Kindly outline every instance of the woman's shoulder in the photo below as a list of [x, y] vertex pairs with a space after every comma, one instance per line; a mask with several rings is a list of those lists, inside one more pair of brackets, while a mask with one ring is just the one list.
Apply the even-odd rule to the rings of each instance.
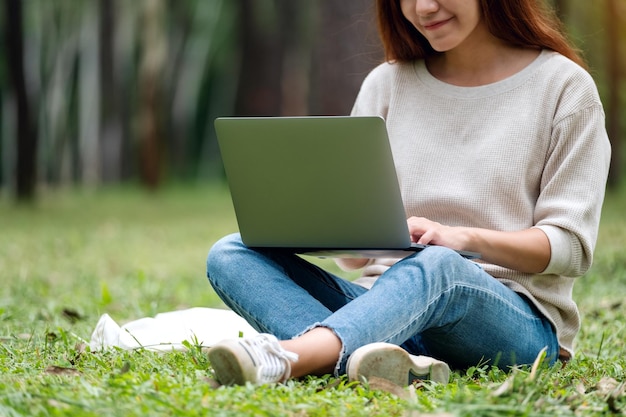
[[591, 73], [570, 59], [556, 52], [550, 51], [544, 51], [543, 55], [544, 57], [540, 70], [543, 80], [543, 85], [547, 91], [551, 90], [563, 99], [567, 99], [575, 101], [581, 106], [596, 104], [600, 103], [600, 98], [595, 81]]
[[352, 110], [352, 114], [357, 115], [378, 115], [386, 118], [390, 102], [397, 91], [407, 84], [411, 78], [409, 74], [413, 73], [414, 69], [413, 63], [407, 62], [383, 62], [371, 70], [362, 82], [356, 101]]
[[379, 83], [392, 82], [398, 78], [414, 71], [414, 62], [386, 61], [379, 64], [369, 72], [364, 81], [366, 83]]
[[550, 75], [554, 78], [563, 80], [565, 82], [570, 82], [574, 81], [594, 85], [595, 87], [595, 82], [591, 74], [584, 68], [575, 62], [555, 51], [544, 51], [542, 55], [543, 57], [543, 62], [542, 69], [545, 73]]

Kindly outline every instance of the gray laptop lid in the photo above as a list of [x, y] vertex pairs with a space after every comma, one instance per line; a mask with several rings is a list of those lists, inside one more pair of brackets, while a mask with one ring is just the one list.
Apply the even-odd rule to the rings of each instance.
[[411, 245], [407, 224], [384, 120], [378, 117], [343, 117], [218, 118], [215, 123], [219, 146], [243, 243], [251, 247], [279, 247], [302, 251], [346, 249], [405, 249]]

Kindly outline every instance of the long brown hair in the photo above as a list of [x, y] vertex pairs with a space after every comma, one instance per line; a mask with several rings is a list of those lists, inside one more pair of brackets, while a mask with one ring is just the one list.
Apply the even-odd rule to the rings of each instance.
[[[482, 15], [490, 32], [495, 36], [513, 45], [523, 47], [549, 49], [557, 52], [586, 68], [584, 60], [577, 49], [570, 42], [565, 34], [562, 23], [557, 17], [553, 10], [548, 7], [543, 0], [479, 0]], [[400, 6], [400, 0], [376, 0], [379, 33], [384, 47], [386, 61], [409, 61], [423, 58], [436, 54], [428, 42], [403, 15]]]

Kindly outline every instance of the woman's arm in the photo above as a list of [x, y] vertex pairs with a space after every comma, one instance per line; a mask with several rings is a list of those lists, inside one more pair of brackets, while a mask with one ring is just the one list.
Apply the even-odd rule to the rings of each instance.
[[511, 232], [505, 232], [478, 228], [462, 227], [451, 227], [419, 217], [411, 217], [408, 222], [412, 240], [421, 244], [431, 244], [444, 246], [458, 250], [466, 250], [480, 253], [483, 261], [525, 273], [539, 273], [545, 270], [551, 259], [551, 249], [549, 239], [541, 229], [535, 228]]

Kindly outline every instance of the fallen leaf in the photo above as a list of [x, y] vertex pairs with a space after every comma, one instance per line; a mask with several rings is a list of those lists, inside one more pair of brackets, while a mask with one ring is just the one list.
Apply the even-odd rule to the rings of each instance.
[[316, 392], [320, 392], [331, 389], [337, 388], [340, 384], [340, 381], [341, 380], [337, 379], [328, 384], [323, 386], [319, 386], [316, 388]]
[[79, 355], [85, 352], [87, 348], [87, 343], [83, 342], [77, 342], [74, 347], [75, 350], [78, 355]]
[[414, 399], [415, 395], [415, 391], [411, 388], [402, 387], [386, 379], [374, 376], [369, 378], [367, 382], [370, 389], [375, 390], [379, 390], [387, 392], [392, 394], [400, 398], [405, 400], [409, 400]]
[[77, 311], [69, 308], [64, 308], [62, 311], [62, 315], [69, 321], [72, 323], [75, 323], [83, 318]]
[[211, 389], [217, 389], [222, 386], [215, 378], [206, 377], [205, 380]]
[[129, 361], [124, 361], [124, 362], [122, 366], [119, 371], [119, 375], [124, 374], [130, 371], [131, 367], [131, 365]]
[[515, 375], [511, 375], [497, 388], [491, 393], [491, 396], [495, 397], [499, 397], [508, 393], [512, 391], [514, 385], [514, 381]]
[[576, 393], [583, 395], [586, 393], [586, 388], [584, 384], [584, 383], [579, 381], [576, 385], [575, 388]]
[[67, 409], [70, 407], [67, 404], [60, 402], [54, 399], [50, 399], [46, 402], [48, 402], [48, 405], [54, 408], [58, 408]]
[[61, 375], [76, 376], [81, 375], [79, 371], [73, 368], [62, 367], [53, 365], [50, 365], [52, 366], [48, 366], [45, 370], [45, 374], [46, 373], [54, 375]]
[[68, 362], [72, 365], [75, 365], [78, 361], [83, 353], [85, 352], [87, 347], [86, 343], [82, 342], [79, 342], [75, 344], [75, 353], [72, 357], [68, 358]]
[[425, 414], [415, 410], [413, 410], [404, 414], [403, 417], [454, 417], [454, 414], [449, 413], [445, 412], [439, 413], [431, 413]]
[[619, 384], [615, 379], [608, 377], [603, 377], [598, 382], [595, 387], [596, 391], [602, 396], [610, 395], [615, 391]]
[[539, 353], [536, 358], [532, 366], [530, 374], [530, 380], [533, 381], [536, 377], [537, 372], [540, 365], [544, 360], [546, 355], [547, 349], [547, 347], [544, 347]]

